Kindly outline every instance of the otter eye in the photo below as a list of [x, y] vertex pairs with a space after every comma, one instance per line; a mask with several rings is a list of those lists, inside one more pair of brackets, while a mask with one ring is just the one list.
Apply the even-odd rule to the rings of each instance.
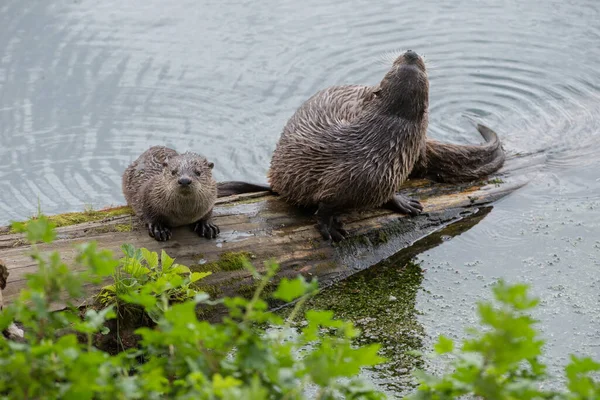
[[201, 175], [201, 171], [200, 170], [196, 170], [194, 171], [197, 176], [200, 176]]
[[177, 173], [177, 170], [173, 169], [175, 170], [171, 170], [171, 173], [174, 177]]

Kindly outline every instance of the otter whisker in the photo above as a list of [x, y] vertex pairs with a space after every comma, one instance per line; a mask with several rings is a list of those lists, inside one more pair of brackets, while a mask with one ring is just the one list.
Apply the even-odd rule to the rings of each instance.
[[[212, 177], [212, 169], [205, 158], [195, 153], [189, 152], [180, 154], [173, 150], [163, 146], [153, 146], [142, 154], [128, 167], [123, 175], [123, 192], [128, 204], [133, 208], [135, 212], [147, 225], [151, 236], [160, 241], [170, 240], [172, 227], [188, 225], [201, 221], [206, 225], [214, 226], [208, 221], [217, 198], [217, 183]], [[195, 173], [201, 171], [200, 175]]]
[[388, 66], [393, 64], [393, 63], [400, 55], [404, 53], [404, 50], [394, 49], [396, 50], [389, 50], [384, 52], [379, 55], [379, 60], [383, 63]]

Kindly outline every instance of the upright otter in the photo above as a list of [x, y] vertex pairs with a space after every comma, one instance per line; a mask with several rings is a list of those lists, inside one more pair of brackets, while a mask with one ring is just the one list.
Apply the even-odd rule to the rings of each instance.
[[[476, 180], [495, 172], [501, 168], [505, 160], [505, 153], [497, 134], [491, 129], [481, 124], [477, 124], [477, 128], [486, 142], [481, 145], [461, 145], [441, 142], [428, 138], [419, 158], [408, 178], [427, 178], [437, 182], [462, 182]], [[321, 123], [317, 119], [324, 119], [352, 122], [362, 113], [370, 102], [377, 97], [380, 86], [350, 85], [331, 86], [315, 94], [300, 107], [288, 123], [287, 130], [294, 130], [294, 125], [308, 125]]]
[[210, 221], [213, 207], [217, 198], [217, 184], [211, 175], [214, 164], [196, 153], [186, 152], [181, 154], [176, 151], [163, 146], [153, 146], [140, 155], [124, 172], [122, 180], [122, 187], [127, 203], [146, 225], [150, 236], [159, 241], [165, 241], [171, 239], [171, 228], [191, 224], [194, 231], [208, 239], [215, 238], [219, 233], [219, 228]]
[[370, 99], [361, 103], [336, 101], [340, 87], [333, 87], [320, 91], [305, 102], [288, 121], [274, 151], [268, 176], [272, 189], [290, 203], [301, 206], [317, 206], [318, 227], [324, 239], [343, 240], [347, 234], [338, 218], [339, 213], [345, 210], [371, 208], [385, 206], [401, 213], [416, 215], [422, 211], [422, 205], [417, 201], [396, 193], [400, 186], [408, 177], [425, 147], [428, 117], [429, 83], [424, 60], [413, 51], [409, 50], [396, 59], [391, 68], [375, 89], [361, 89], [371, 91]]

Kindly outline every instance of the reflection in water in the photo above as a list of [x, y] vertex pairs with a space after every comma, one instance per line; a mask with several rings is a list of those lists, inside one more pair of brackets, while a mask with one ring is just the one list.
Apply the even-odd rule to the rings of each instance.
[[466, 114], [497, 130], [510, 153], [543, 151], [544, 167], [531, 171], [531, 184], [495, 205], [493, 212], [475, 228], [420, 256], [428, 268], [423, 286], [436, 296], [422, 295], [423, 322], [429, 334], [462, 334], [462, 325], [474, 320], [473, 301], [488, 294], [487, 286], [499, 276], [531, 282], [542, 299], [541, 317], [554, 365], [561, 365], [569, 351], [581, 351], [600, 358], [598, 276], [600, 209], [600, 66], [600, 4], [597, 0], [549, 1], [542, 8], [537, 1], [405, 2], [357, 0], [349, 7], [338, 0], [238, 2], [178, 0], [167, 5], [157, 0], [82, 2], [3, 0], [0, 9], [0, 224], [35, 213], [38, 203], [46, 213], [81, 210], [87, 204], [99, 207], [123, 202], [119, 178], [127, 164], [154, 143], [198, 151], [214, 162], [216, 179], [244, 179], [264, 182], [271, 154], [283, 125], [302, 101], [326, 86], [345, 83], [376, 84], [388, 67], [377, 61], [388, 51], [411, 48], [427, 56], [431, 84], [430, 135], [438, 139], [461, 143], [478, 142]]
[[[410, 391], [416, 385], [412, 375], [415, 368], [422, 368], [422, 359], [407, 353], [414, 350], [423, 350], [424, 329], [419, 320], [416, 301], [425, 273], [420, 265], [410, 262], [415, 255], [432, 248], [472, 228], [490, 213], [492, 207], [485, 207], [478, 210], [476, 214], [467, 217], [415, 242], [411, 247], [402, 250], [390, 258], [356, 274], [332, 287], [321, 292], [305, 304], [306, 309], [326, 309], [334, 311], [334, 317], [350, 320], [361, 330], [360, 345], [376, 342], [382, 344], [382, 355], [389, 360], [383, 367], [364, 371], [371, 381], [378, 383], [389, 396]], [[289, 313], [289, 307], [282, 312]]]

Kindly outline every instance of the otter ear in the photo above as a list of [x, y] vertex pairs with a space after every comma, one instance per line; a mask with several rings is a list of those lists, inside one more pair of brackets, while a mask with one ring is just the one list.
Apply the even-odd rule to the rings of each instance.
[[215, 168], [214, 167], [214, 163], [212, 162], [208, 162], [208, 167], [211, 169]]
[[375, 96], [379, 96], [381, 92], [381, 87], [379, 84], [377, 85], [373, 88], [372, 93]]

